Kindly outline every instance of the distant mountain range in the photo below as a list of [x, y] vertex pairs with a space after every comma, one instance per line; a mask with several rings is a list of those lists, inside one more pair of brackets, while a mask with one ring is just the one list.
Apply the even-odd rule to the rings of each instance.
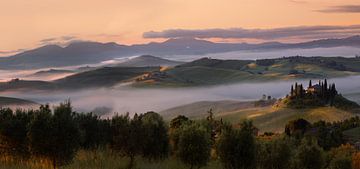
[[143, 55], [169, 56], [174, 55], [197, 55], [213, 53], [217, 53], [247, 50], [267, 50], [290, 49], [300, 48], [304, 49], [324, 47], [324, 48], [345, 46], [360, 47], [360, 36], [353, 36], [348, 38], [336, 39], [324, 39], [300, 43], [288, 43], [270, 42], [258, 44], [238, 43], [216, 43], [204, 40], [190, 38], [170, 39], [164, 42], [159, 43], [151, 42], [153, 43], [127, 46], [114, 43], [82, 42], [73, 43], [66, 47], [62, 47], [55, 45], [51, 45], [45, 46], [7, 57], [0, 58], [0, 69], [29, 69], [55, 67], [97, 63], [111, 59], [124, 57], [128, 56]]

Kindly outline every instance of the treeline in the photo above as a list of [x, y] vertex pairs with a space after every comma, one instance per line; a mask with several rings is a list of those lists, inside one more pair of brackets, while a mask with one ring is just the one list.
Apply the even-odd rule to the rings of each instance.
[[191, 120], [184, 116], [179, 116], [173, 119], [167, 124], [160, 115], [154, 112], [149, 112], [131, 117], [127, 114], [115, 116], [111, 119], [103, 119], [91, 113], [78, 113], [73, 111], [70, 102], [64, 102], [52, 109], [46, 105], [41, 107], [37, 110], [18, 110], [14, 112], [10, 109], [0, 109], [0, 150], [2, 162], [35, 161], [48, 161], [54, 169], [71, 163], [79, 150], [95, 151], [100, 148], [110, 149], [114, 156], [123, 156], [129, 158], [128, 168], [136, 168], [136, 161], [139, 156], [153, 162], [157, 162], [169, 158], [177, 159], [191, 168], [200, 168], [207, 165], [210, 160], [218, 160], [222, 165], [224, 169], [360, 169], [360, 153], [352, 146], [348, 144], [340, 137], [339, 142], [327, 143], [335, 138], [333, 128], [338, 128], [340, 133], [344, 130], [360, 126], [360, 118], [354, 118], [344, 122], [332, 123], [319, 122], [312, 124], [302, 119], [289, 122], [285, 129], [285, 134], [264, 133], [258, 137], [258, 131], [251, 121], [245, 121], [236, 125], [232, 125], [220, 120], [216, 120], [212, 111], [208, 111], [208, 116], [202, 120]]
[[324, 81], [320, 81], [316, 84], [313, 85], [310, 79], [307, 89], [301, 84], [295, 83], [295, 85], [292, 85], [289, 95], [286, 96], [285, 102], [289, 107], [296, 108], [314, 107], [321, 106], [327, 106], [327, 105], [336, 107], [342, 109], [352, 109], [360, 107], [357, 103], [348, 100], [338, 93], [336, 88], [335, 83], [329, 85], [326, 79]]

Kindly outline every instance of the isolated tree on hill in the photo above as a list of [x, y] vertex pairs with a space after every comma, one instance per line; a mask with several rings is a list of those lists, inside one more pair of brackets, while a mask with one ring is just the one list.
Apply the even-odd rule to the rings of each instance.
[[220, 137], [217, 148], [218, 154], [223, 165], [225, 169], [252, 169], [256, 167], [256, 147], [252, 127], [250, 122], [245, 121], [242, 125], [243, 127], [240, 129], [234, 129], [230, 127], [226, 127]]
[[140, 116], [140, 117], [144, 131], [144, 136], [143, 140], [144, 140], [142, 147], [142, 156], [150, 160], [158, 160], [163, 159], [167, 157], [169, 152], [169, 139], [166, 125], [164, 121], [160, 115], [154, 112], [148, 112], [144, 114]]
[[182, 162], [187, 165], [190, 166], [190, 169], [193, 169], [194, 167], [199, 168], [203, 166], [207, 165], [208, 162], [210, 158], [211, 144], [210, 138], [210, 134], [206, 129], [202, 127], [197, 124], [192, 124], [184, 126], [183, 127], [183, 128], [180, 135], [179, 141], [179, 145], [177, 155]]
[[75, 155], [77, 151], [79, 145], [79, 141], [80, 137], [78, 129], [74, 119], [74, 114], [71, 105], [69, 101], [65, 102], [54, 108], [54, 114], [52, 114], [48, 106], [42, 106], [35, 116], [34, 120], [31, 122], [28, 137], [29, 137], [31, 153], [37, 156], [51, 160], [54, 169], [60, 166], [65, 165], [71, 162]]

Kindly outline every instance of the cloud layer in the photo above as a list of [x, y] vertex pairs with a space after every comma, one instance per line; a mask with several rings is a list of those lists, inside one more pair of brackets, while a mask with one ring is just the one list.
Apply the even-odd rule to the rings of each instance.
[[351, 25], [349, 26], [308, 26], [288, 27], [269, 29], [247, 29], [241, 28], [219, 29], [198, 29], [194, 30], [182, 29], [170, 29], [162, 31], [151, 31], [143, 33], [143, 38], [182, 38], [186, 37], [197, 38], [219, 38], [228, 39], [232, 38], [237, 39], [252, 39], [265, 40], [284, 39], [289, 38], [312, 39], [325, 38], [334, 37], [349, 36], [353, 35], [360, 34], [360, 25]]
[[360, 5], [345, 5], [341, 6], [333, 6], [326, 9], [318, 10], [319, 12], [328, 13], [360, 13]]
[[21, 52], [25, 51], [27, 49], [19, 49], [15, 50], [0, 50], [0, 56], [7, 56], [15, 54]]
[[41, 46], [50, 45], [54, 45], [65, 46], [73, 42], [80, 41], [82, 41], [77, 38], [79, 37], [73, 36], [62, 36], [60, 37], [56, 37], [43, 39], [39, 41], [39, 45]]

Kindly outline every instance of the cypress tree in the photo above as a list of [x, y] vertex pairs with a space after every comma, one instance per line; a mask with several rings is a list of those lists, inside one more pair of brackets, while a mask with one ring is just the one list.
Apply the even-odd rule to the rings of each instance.
[[328, 87], [327, 83], [327, 79], [325, 79], [324, 82], [324, 91], [326, 92]]
[[309, 80], [309, 88], [312, 87], [312, 80]]

